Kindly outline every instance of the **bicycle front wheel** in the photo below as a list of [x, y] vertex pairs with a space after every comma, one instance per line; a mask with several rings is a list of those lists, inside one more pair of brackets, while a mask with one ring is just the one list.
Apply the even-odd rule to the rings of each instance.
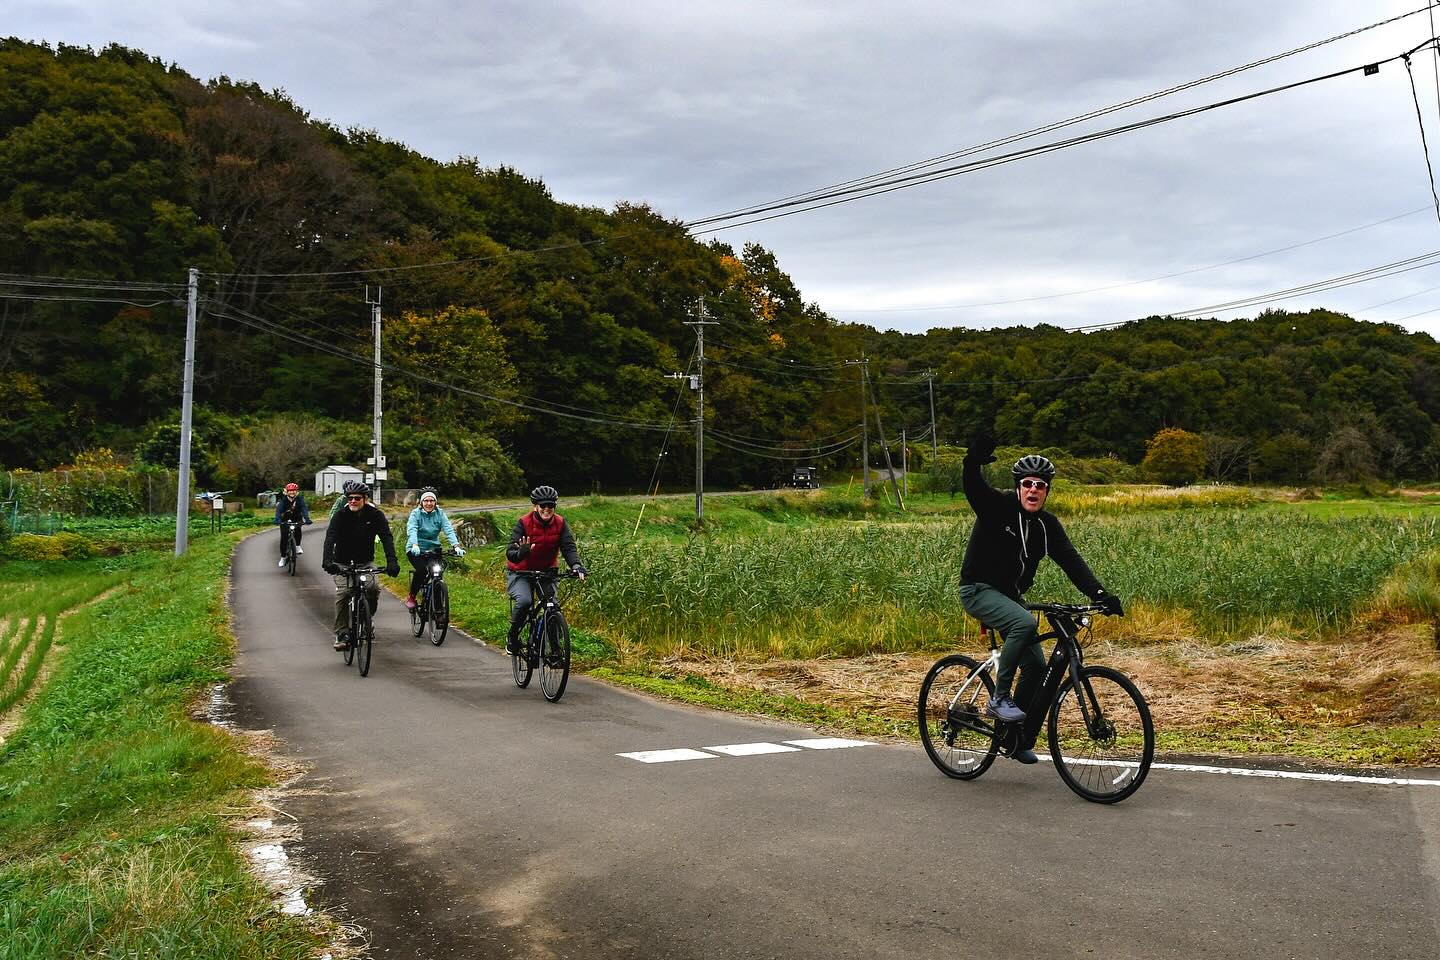
[[354, 643], [356, 662], [361, 677], [367, 676], [370, 669], [374, 631], [372, 618], [368, 603], [362, 599], [359, 608], [359, 615], [357, 619], [357, 629], [354, 639]]
[[994, 724], [984, 713], [994, 686], [989, 672], [981, 672], [979, 664], [967, 655], [954, 654], [941, 659], [931, 667], [922, 684], [918, 704], [918, 714], [922, 743], [932, 762], [948, 777], [964, 780], [977, 779], [992, 765], [998, 750]]
[[287, 549], [286, 556], [286, 565], [288, 574], [292, 577], [296, 575], [297, 563], [297, 556], [293, 544]]
[[1155, 736], [1149, 708], [1135, 684], [1120, 672], [1105, 666], [1087, 666], [1081, 670], [1079, 686], [1070, 678], [1061, 688], [1047, 718], [1050, 753], [1062, 780], [1078, 795], [1093, 802], [1115, 803], [1133, 794], [1144, 781], [1153, 760]]
[[[359, 634], [361, 622], [361, 615], [352, 597], [349, 621], [349, 643], [343, 651], [344, 664], [348, 666], [353, 663], [357, 646], [357, 638]], [[359, 606], [363, 609], [365, 605], [362, 600]]]
[[540, 659], [541, 691], [549, 702], [557, 702], [564, 693], [570, 668], [571, 650], [570, 634], [563, 616], [557, 611], [547, 616], [544, 643]]
[[427, 615], [430, 641], [435, 647], [443, 644], [448, 631], [449, 609], [447, 584], [442, 580], [436, 580], [431, 586]]

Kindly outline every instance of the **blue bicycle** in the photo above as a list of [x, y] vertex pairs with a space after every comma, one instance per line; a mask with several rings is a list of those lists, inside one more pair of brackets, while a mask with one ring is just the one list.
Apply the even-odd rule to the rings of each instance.
[[525, 631], [526, 641], [521, 653], [512, 657], [512, 668], [515, 684], [522, 689], [527, 687], [535, 670], [540, 671], [542, 693], [549, 702], [557, 702], [563, 694], [567, 683], [571, 660], [570, 633], [558, 599], [556, 585], [559, 580], [578, 577], [574, 571], [516, 571], [533, 582], [535, 600], [530, 607]]

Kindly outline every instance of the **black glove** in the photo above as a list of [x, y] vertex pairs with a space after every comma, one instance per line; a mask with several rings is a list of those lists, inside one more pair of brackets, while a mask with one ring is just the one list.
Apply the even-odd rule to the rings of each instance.
[[327, 573], [334, 575], [339, 575], [342, 571], [342, 567], [334, 562], [323, 564], [322, 569]]
[[1124, 612], [1122, 604], [1120, 600], [1117, 596], [1107, 593], [1103, 593], [1095, 598], [1095, 602], [1100, 606], [1103, 613], [1112, 616], [1124, 616]]
[[971, 440], [967, 449], [966, 458], [975, 461], [982, 465], [995, 462], [996, 458], [994, 454], [996, 443], [995, 437], [987, 429], [978, 432]]
[[588, 576], [588, 569], [582, 564], [578, 564], [570, 568], [572, 573], [578, 576]]
[[395, 577], [399, 575], [401, 570], [400, 566], [397, 561], [392, 560], [387, 567], [386, 570], [387, 575], [391, 577]]

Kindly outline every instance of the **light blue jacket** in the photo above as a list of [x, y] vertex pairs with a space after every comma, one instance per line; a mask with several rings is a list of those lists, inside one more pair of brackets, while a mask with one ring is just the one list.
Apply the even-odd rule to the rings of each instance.
[[439, 533], [443, 530], [452, 546], [458, 545], [458, 539], [451, 522], [443, 510], [438, 507], [428, 514], [420, 507], [414, 508], [408, 517], [406, 548], [407, 552], [413, 552], [411, 548], [418, 546], [418, 552], [426, 552], [440, 549]]

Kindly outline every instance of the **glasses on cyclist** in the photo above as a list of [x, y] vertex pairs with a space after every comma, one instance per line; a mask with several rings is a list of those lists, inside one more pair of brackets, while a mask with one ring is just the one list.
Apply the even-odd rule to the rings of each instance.
[[1025, 478], [1019, 481], [1019, 486], [1024, 489], [1037, 489], [1042, 492], [1048, 490], [1049, 484], [1046, 480], [1031, 478]]
[[365, 499], [364, 495], [351, 495], [347, 496], [347, 500], [351, 502], [363, 502]]
[[537, 505], [539, 509], [545, 509], [552, 510], [556, 509], [556, 504], [552, 503], [541, 503]]

